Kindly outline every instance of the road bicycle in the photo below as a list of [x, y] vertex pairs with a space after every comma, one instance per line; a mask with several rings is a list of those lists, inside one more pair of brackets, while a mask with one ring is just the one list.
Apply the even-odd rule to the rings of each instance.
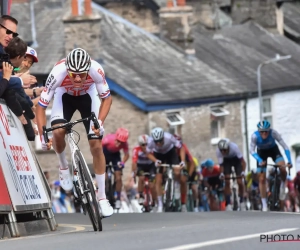
[[151, 174], [148, 172], [144, 172], [143, 171], [142, 176], [144, 176], [144, 187], [143, 192], [144, 198], [142, 211], [145, 212], [150, 212], [152, 209], [153, 199], [151, 193], [151, 192], [149, 184], [149, 178]]
[[233, 166], [232, 169], [231, 177], [225, 178], [225, 180], [232, 180], [231, 187], [233, 199], [233, 211], [235, 211], [239, 210], [238, 193], [238, 188], [237, 179], [241, 178], [245, 178], [242, 176], [236, 176], [235, 170]]
[[158, 167], [163, 167], [167, 168], [166, 173], [165, 171], [166, 180], [165, 184], [163, 201], [165, 210], [165, 212], [170, 212], [175, 210], [176, 209], [175, 198], [175, 184], [173, 168], [181, 168], [181, 166], [180, 165], [166, 164], [162, 164]]
[[[86, 121], [93, 121], [95, 129], [99, 129], [100, 127], [97, 119], [94, 112], [92, 112], [90, 117], [85, 118], [71, 122], [67, 122], [67, 123], [50, 128], [46, 128], [46, 126], [43, 126], [43, 134], [45, 142], [48, 143], [49, 141], [48, 137], [48, 133], [53, 131], [57, 129], [65, 129], [66, 131], [67, 141], [71, 151], [72, 161], [71, 168], [71, 172], [73, 183], [74, 195], [76, 200], [81, 204], [84, 215], [88, 214], [90, 219], [93, 226], [94, 231], [102, 231], [102, 214], [101, 216], [98, 200], [96, 196], [96, 188], [85, 160], [78, 146], [78, 143], [80, 139], [80, 134], [71, 128], [77, 124]], [[74, 135], [75, 133], [78, 137], [78, 141], [76, 143]]]
[[[272, 211], [280, 211], [280, 203], [279, 196], [281, 180], [280, 176], [278, 173], [278, 168], [283, 167], [287, 167], [289, 166], [274, 164], [268, 164], [266, 165], [274, 167], [274, 175], [272, 179], [270, 181], [269, 187], [270, 193], [268, 196], [268, 202], [269, 210]], [[289, 169], [289, 176], [290, 174], [290, 167]]]

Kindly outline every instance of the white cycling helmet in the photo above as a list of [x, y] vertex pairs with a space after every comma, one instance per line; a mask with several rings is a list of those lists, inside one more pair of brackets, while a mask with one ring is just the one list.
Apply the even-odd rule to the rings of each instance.
[[164, 137], [164, 132], [162, 128], [158, 127], [154, 128], [151, 132], [151, 135], [154, 141], [159, 141], [163, 139]]
[[230, 143], [229, 139], [221, 139], [218, 144], [219, 151], [220, 150], [225, 150], [229, 149], [229, 143]]
[[144, 134], [142, 136], [141, 134], [138, 138], [138, 141], [139, 145], [147, 144], [148, 140], [148, 135]]
[[80, 48], [75, 48], [77, 49], [74, 49], [67, 55], [65, 65], [66, 63], [67, 70], [74, 72], [84, 72], [89, 71], [89, 70], [91, 66], [91, 59], [89, 55], [85, 50]]

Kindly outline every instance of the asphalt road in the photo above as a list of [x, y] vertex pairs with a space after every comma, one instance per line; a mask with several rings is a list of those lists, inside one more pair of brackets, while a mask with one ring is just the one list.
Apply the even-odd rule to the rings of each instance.
[[80, 214], [56, 214], [56, 219], [59, 226], [57, 231], [40, 235], [31, 236], [17, 239], [8, 239], [0, 240], [0, 249], [11, 250], [19, 249], [28, 250], [51, 250], [56, 249], [61, 250], [76, 250], [80, 249], [87, 250], [92, 249], [129, 250], [180, 249], [202, 249], [213, 250], [218, 249], [227, 250], [243, 249], [241, 250], [280, 249], [300, 249], [300, 241], [288, 242], [271, 242], [267, 243], [266, 240], [260, 241], [260, 234], [276, 235], [281, 235], [281, 239], [285, 239], [283, 235], [290, 235], [288, 239], [298, 239], [297, 236], [300, 232], [300, 214], [261, 212], [204, 212], [200, 213], [187, 213], [115, 214], [109, 218], [103, 219], [103, 232], [94, 232], [90, 224], [88, 217]]

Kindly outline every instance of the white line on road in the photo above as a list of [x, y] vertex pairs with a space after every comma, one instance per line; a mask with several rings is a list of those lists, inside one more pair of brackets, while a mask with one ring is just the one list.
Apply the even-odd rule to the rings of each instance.
[[162, 250], [188, 250], [198, 248], [196, 249], [208, 246], [217, 245], [226, 243], [231, 242], [243, 240], [259, 237], [262, 234], [275, 234], [292, 231], [299, 229], [300, 228], [285, 228], [287, 229], [283, 229], [272, 231], [259, 233], [255, 234], [251, 234], [247, 235], [234, 237], [221, 239], [208, 241], [199, 243], [189, 244], [185, 245], [177, 246], [171, 248], [159, 249]]

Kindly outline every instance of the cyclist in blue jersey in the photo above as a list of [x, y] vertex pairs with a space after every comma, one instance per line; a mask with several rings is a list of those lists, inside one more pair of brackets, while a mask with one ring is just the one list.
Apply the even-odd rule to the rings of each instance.
[[[281, 203], [284, 203], [285, 195], [285, 184], [287, 173], [285, 167], [285, 162], [283, 157], [276, 143], [276, 141], [284, 148], [285, 152], [288, 162], [288, 167], [291, 168], [292, 164], [289, 148], [283, 140], [280, 134], [275, 130], [270, 128], [271, 126], [268, 121], [264, 120], [265, 121], [260, 121], [257, 125], [258, 130], [252, 134], [250, 148], [250, 152], [253, 157], [257, 160], [257, 173], [259, 173], [259, 186], [262, 202], [262, 210], [267, 212], [266, 187], [266, 168], [267, 160], [270, 156], [276, 164], [281, 165], [280, 169], [280, 173], [282, 182], [281, 182], [279, 198], [281, 201]], [[255, 152], [255, 148], [257, 148], [257, 152]]]

